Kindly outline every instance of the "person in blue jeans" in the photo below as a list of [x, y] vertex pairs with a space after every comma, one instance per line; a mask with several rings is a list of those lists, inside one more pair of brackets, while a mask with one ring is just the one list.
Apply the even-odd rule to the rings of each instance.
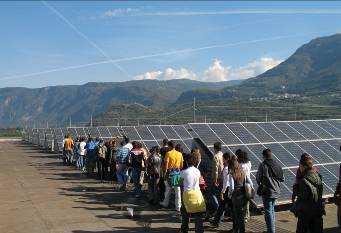
[[276, 161], [272, 159], [272, 153], [270, 149], [265, 149], [262, 154], [263, 154], [263, 162], [259, 166], [256, 177], [256, 179], [258, 186], [257, 194], [262, 197], [264, 209], [264, 214], [265, 220], [267, 227], [267, 233], [275, 233], [275, 203], [276, 199], [280, 196], [280, 183], [284, 181], [284, 178], [282, 168]]
[[120, 147], [117, 153], [116, 160], [116, 173], [119, 184], [121, 184], [120, 190], [123, 191], [127, 190], [126, 189], [127, 182], [128, 178], [128, 169], [127, 165], [129, 153], [129, 149], [123, 145], [126, 143], [122, 142]]

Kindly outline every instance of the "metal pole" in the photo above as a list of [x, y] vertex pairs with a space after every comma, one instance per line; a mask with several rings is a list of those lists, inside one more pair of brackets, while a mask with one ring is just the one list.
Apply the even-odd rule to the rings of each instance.
[[90, 126], [93, 127], [93, 120], [92, 115], [91, 113], [90, 120]]
[[71, 116], [69, 118], [69, 127], [72, 127]]
[[266, 116], [265, 119], [267, 123], [268, 121], [268, 113], [266, 111]]
[[194, 96], [193, 103], [193, 121], [195, 124], [196, 120], [196, 111], [195, 113], [196, 107], [196, 99]]

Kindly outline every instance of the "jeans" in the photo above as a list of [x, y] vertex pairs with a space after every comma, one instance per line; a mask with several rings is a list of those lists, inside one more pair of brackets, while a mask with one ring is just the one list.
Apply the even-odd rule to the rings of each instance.
[[247, 201], [246, 202], [245, 196], [242, 191], [240, 192], [235, 191], [233, 195], [232, 194], [233, 212], [233, 232], [236, 233], [245, 233], [245, 217]]
[[184, 206], [182, 206], [181, 209], [181, 216], [182, 220], [181, 227], [181, 233], [188, 233], [189, 229], [189, 223], [190, 217], [194, 218], [195, 224], [195, 233], [202, 233], [204, 232], [203, 219], [204, 213], [194, 213], [190, 214], [188, 213], [187, 212]]
[[150, 175], [149, 177], [148, 184], [148, 197], [149, 201], [153, 203], [158, 204], [159, 200], [158, 185], [160, 178], [159, 180], [158, 176], [154, 176]]
[[105, 176], [106, 162], [104, 158], [98, 158], [97, 161], [97, 166], [98, 178], [102, 181], [104, 180]]
[[[132, 168], [132, 178], [134, 186], [134, 192], [137, 194], [141, 194], [142, 190], [142, 185], [143, 179], [142, 170], [139, 168]], [[142, 183], [141, 181], [142, 178]]]
[[[172, 188], [169, 184], [168, 181], [164, 181], [165, 185], [165, 196], [163, 202], [160, 203], [162, 206], [167, 207], [169, 206], [169, 201]], [[176, 186], [178, 187], [173, 187], [173, 188], [175, 192], [175, 207], [177, 211], [180, 211], [181, 207], [181, 191], [180, 186]]]
[[77, 164], [77, 168], [82, 170], [84, 167], [84, 155], [79, 155], [78, 157]]
[[264, 213], [265, 220], [267, 227], [267, 233], [275, 233], [275, 209], [274, 211], [275, 204], [275, 200], [277, 200], [273, 198], [269, 198], [263, 197]]
[[116, 169], [116, 174], [118, 182], [122, 185], [122, 188], [126, 188], [127, 181], [128, 179], [128, 170], [126, 164], [117, 164]]

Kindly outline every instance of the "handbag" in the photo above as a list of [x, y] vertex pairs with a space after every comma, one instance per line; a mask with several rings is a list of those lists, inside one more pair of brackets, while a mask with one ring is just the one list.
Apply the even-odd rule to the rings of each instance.
[[244, 186], [245, 190], [245, 196], [247, 200], [250, 200], [254, 198], [255, 196], [255, 191], [253, 187], [252, 188], [251, 184], [245, 182]]
[[205, 212], [206, 210], [206, 206], [204, 198], [200, 190], [199, 189], [195, 189], [193, 190], [185, 191], [183, 194], [183, 202], [187, 213], [196, 213]]

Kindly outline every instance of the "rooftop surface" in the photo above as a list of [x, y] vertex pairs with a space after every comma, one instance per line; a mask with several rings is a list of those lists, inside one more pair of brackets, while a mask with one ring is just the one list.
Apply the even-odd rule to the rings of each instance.
[[[148, 205], [145, 198], [137, 199], [128, 193], [115, 192], [112, 184], [108, 183], [101, 184], [96, 180], [89, 179], [73, 168], [63, 166], [57, 155], [42, 153], [32, 146], [16, 141], [0, 141], [0, 232], [15, 233], [92, 233], [121, 232], [177, 232], [180, 222], [174, 212], [170, 210], [158, 210]], [[296, 218], [289, 211], [281, 211], [276, 213], [277, 221], [277, 232], [295, 232]], [[327, 207], [327, 214], [324, 218], [325, 231], [330, 233], [337, 232], [336, 207], [330, 203]], [[247, 225], [247, 232], [261, 232], [265, 230], [265, 224], [262, 215], [255, 215]], [[207, 228], [204, 232], [222, 232], [230, 230], [232, 226], [231, 222], [226, 222], [218, 229]], [[131, 207], [135, 210], [133, 220], [127, 216], [126, 207]]]

